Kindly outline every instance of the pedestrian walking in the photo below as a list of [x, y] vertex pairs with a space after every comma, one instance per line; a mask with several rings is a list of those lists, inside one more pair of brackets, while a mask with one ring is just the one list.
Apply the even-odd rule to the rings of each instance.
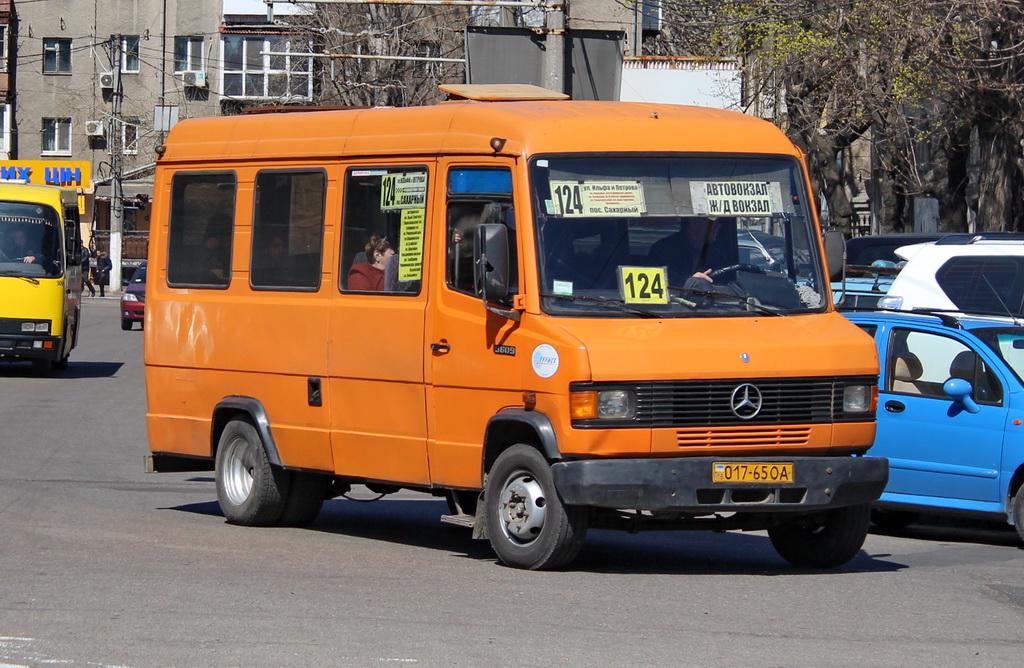
[[105, 288], [109, 281], [110, 272], [112, 268], [112, 262], [108, 257], [106, 252], [100, 251], [99, 255], [96, 261], [96, 281], [99, 287], [100, 297], [105, 297]]
[[80, 250], [81, 264], [82, 288], [82, 292], [88, 289], [91, 297], [95, 297], [96, 291], [90, 274], [91, 260], [91, 252], [83, 245]]

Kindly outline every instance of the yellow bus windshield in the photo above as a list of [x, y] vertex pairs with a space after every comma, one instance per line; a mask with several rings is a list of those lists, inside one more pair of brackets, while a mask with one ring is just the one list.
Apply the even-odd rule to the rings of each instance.
[[61, 226], [58, 212], [50, 206], [34, 203], [2, 201], [0, 205], [0, 276], [49, 277], [60, 277], [63, 273], [61, 254]]

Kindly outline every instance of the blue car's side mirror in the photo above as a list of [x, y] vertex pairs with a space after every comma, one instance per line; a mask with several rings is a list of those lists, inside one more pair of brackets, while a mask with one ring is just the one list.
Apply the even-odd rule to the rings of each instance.
[[976, 402], [972, 399], [973, 388], [970, 382], [966, 380], [958, 378], [951, 378], [944, 383], [943, 388], [946, 395], [952, 400], [961, 403], [967, 412], [974, 414], [979, 412], [980, 408]]

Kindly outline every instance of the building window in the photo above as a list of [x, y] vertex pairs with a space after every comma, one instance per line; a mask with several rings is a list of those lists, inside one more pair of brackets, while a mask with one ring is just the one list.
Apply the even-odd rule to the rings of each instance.
[[140, 36], [122, 36], [121, 45], [122, 60], [121, 64], [122, 72], [127, 73], [138, 73], [140, 70]]
[[176, 36], [174, 46], [174, 73], [180, 73], [186, 71], [204, 71], [203, 60], [204, 37], [200, 36]]
[[120, 121], [121, 129], [121, 155], [136, 155], [138, 152], [139, 127], [142, 120], [137, 117], [125, 117]]
[[50, 154], [70, 155], [71, 151], [71, 118], [42, 118], [42, 146], [41, 153], [45, 155]]
[[43, 43], [43, 74], [67, 74], [71, 73], [71, 50], [72, 40], [63, 38], [44, 38]]
[[0, 105], [0, 159], [10, 159], [11, 133], [10, 122], [11, 116], [10, 109], [10, 105]]
[[4, 72], [8, 71], [7, 24], [0, 24], [0, 72]]
[[287, 98], [307, 100], [312, 98], [312, 56], [292, 55], [310, 53], [312, 48], [311, 41], [303, 37], [291, 35], [267, 36], [237, 35], [224, 35], [223, 40], [223, 83], [224, 95], [239, 98]]

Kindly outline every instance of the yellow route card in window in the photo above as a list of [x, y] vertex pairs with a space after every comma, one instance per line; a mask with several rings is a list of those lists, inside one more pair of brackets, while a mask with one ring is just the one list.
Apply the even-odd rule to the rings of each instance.
[[624, 302], [631, 304], [668, 304], [667, 277], [666, 267], [618, 266], [620, 292]]

